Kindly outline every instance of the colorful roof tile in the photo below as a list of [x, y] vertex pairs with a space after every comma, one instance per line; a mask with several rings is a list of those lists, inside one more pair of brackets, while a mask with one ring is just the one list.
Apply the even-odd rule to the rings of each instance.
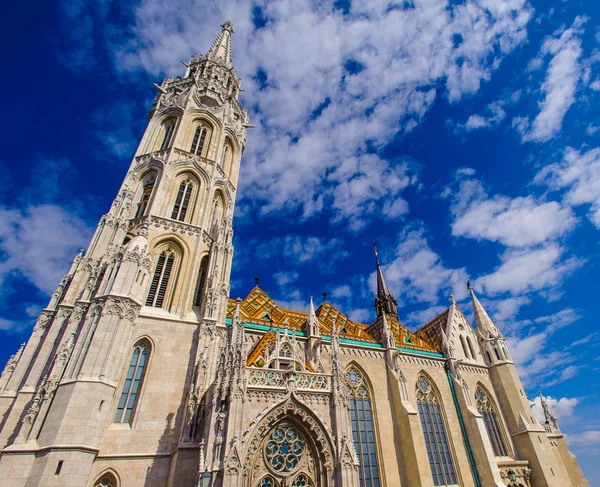
[[[307, 312], [291, 310], [279, 307], [260, 287], [254, 287], [240, 305], [242, 322], [270, 326], [272, 321], [274, 328], [288, 328], [295, 331], [305, 331], [308, 316]], [[319, 324], [319, 331], [321, 335], [330, 335], [333, 321], [335, 322], [342, 338], [373, 343], [379, 343], [377, 338], [368, 333], [369, 325], [352, 321], [343, 313], [330, 303], [324, 302], [316, 309], [316, 314]], [[409, 332], [394, 316], [388, 318], [388, 323], [398, 346], [411, 349], [430, 351], [439, 351], [435, 334], [430, 335], [434, 341], [430, 341], [429, 336], [426, 332], [418, 333]], [[256, 343], [248, 358], [248, 365], [256, 365], [260, 359], [265, 357], [267, 351], [273, 345], [275, 338], [275, 332], [269, 331]], [[235, 307], [236, 300], [230, 299], [228, 305], [227, 316], [232, 318]]]

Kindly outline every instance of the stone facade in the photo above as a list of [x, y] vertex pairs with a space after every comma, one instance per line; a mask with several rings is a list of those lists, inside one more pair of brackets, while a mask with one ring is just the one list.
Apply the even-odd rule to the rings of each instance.
[[231, 23], [226, 23], [207, 55], [191, 59], [184, 77], [168, 78], [159, 86], [146, 131], [122, 185], [108, 213], [102, 217], [88, 249], [79, 253], [39, 318], [29, 340], [9, 360], [0, 378], [0, 477], [4, 486], [127, 486], [353, 487], [458, 485], [465, 486], [588, 486], [549, 408], [544, 426], [535, 419], [502, 335], [472, 293], [477, 329], [473, 328], [456, 303], [413, 334], [402, 325], [377, 257], [377, 318], [370, 326], [356, 323], [325, 301], [316, 310], [311, 299], [307, 312], [281, 309], [257, 285], [244, 300], [229, 300], [229, 280], [233, 256], [232, 219], [241, 160], [249, 117], [238, 101], [240, 82], [231, 64]]

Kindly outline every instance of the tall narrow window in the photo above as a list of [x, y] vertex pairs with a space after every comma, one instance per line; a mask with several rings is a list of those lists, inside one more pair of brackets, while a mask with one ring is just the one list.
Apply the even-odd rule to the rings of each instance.
[[206, 127], [198, 126], [195, 131], [191, 147], [190, 152], [197, 155], [202, 155], [202, 152], [204, 145], [207, 133]]
[[207, 270], [208, 266], [208, 256], [204, 256], [201, 261], [198, 277], [196, 293], [194, 301], [194, 306], [201, 306], [202, 300], [206, 279]]
[[347, 391], [349, 398], [349, 405], [351, 425], [354, 445], [359, 459], [359, 485], [362, 487], [379, 487], [380, 485], [376, 447], [375, 434], [373, 424], [371, 401], [370, 395], [362, 375], [356, 367], [350, 366], [345, 373]]
[[440, 486], [455, 485], [457, 482], [449, 445], [439, 401], [432, 388], [430, 383], [425, 377], [421, 376], [417, 382], [417, 399], [419, 414], [424, 435], [428, 457], [432, 473], [434, 486]]
[[155, 176], [153, 175], [146, 178], [143, 183], [142, 195], [138, 204], [138, 208], [136, 213], [135, 218], [139, 218], [144, 216], [150, 200], [153, 190], [155, 183]]
[[471, 358], [467, 349], [466, 346], [464, 338], [461, 334], [460, 336], [460, 340], [463, 351], [464, 354], [466, 358]]
[[230, 177], [231, 170], [233, 159], [233, 147], [231, 141], [227, 139], [223, 147], [223, 153], [222, 157], [221, 166], [223, 170], [227, 177]]
[[187, 180], [181, 182], [175, 202], [172, 213], [171, 218], [181, 221], [185, 221], [185, 217], [189, 204], [191, 195], [193, 188], [193, 182], [189, 179], [185, 179]]
[[146, 306], [158, 307], [162, 307], [164, 300], [170, 275], [173, 266], [174, 258], [174, 253], [170, 248], [160, 253], [158, 258], [154, 274], [152, 279], [148, 296], [146, 302]]
[[492, 405], [487, 394], [482, 388], [478, 386], [475, 393], [477, 409], [482, 416], [495, 456], [508, 456], [507, 450], [499, 420], [494, 407]]
[[161, 146], [160, 150], [164, 150], [171, 146], [172, 141], [175, 127], [175, 120], [170, 120], [164, 123], [164, 137]]
[[130, 362], [115, 416], [114, 423], [126, 423], [131, 424], [132, 416], [139, 398], [139, 394], [143, 379], [148, 356], [148, 346], [143, 342], [136, 345], [133, 351], [132, 357]]
[[470, 351], [471, 355], [473, 359], [476, 359], [476, 355], [474, 351], [470, 337], [467, 336], [466, 339], [468, 347]]

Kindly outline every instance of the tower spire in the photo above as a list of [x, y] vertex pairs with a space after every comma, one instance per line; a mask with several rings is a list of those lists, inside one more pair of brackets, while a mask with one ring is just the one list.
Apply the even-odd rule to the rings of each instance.
[[373, 247], [375, 255], [376, 261], [377, 289], [375, 300], [375, 306], [378, 317], [384, 315], [382, 314], [394, 315], [398, 317], [396, 300], [390, 292], [386, 282], [380, 262], [376, 244], [377, 243], [373, 242]]
[[474, 293], [470, 280], [467, 283], [467, 287], [471, 294], [473, 309], [477, 330], [485, 336], [489, 338], [490, 336], [495, 337], [502, 336], [500, 332], [491, 319]]
[[230, 21], [227, 21], [221, 25], [222, 30], [215, 40], [212, 46], [207, 54], [207, 58], [216, 63], [223, 64], [228, 68], [232, 68], [232, 59], [231, 55], [232, 49], [231, 36], [234, 32], [233, 26]]

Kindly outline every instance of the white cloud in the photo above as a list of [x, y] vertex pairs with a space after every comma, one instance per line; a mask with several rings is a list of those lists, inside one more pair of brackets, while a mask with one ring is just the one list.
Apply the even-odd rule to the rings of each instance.
[[402, 320], [403, 324], [411, 328], [411, 329], [415, 329], [425, 324], [437, 316], [441, 313], [446, 310], [450, 303], [448, 303], [448, 306], [429, 306], [422, 310], [412, 312], [407, 315], [406, 320]]
[[351, 290], [349, 285], [343, 285], [333, 289], [331, 296], [334, 298], [349, 298], [352, 294]]
[[539, 202], [531, 196], [511, 198], [499, 195], [489, 198], [481, 182], [475, 179], [461, 180], [458, 192], [453, 194], [452, 212], [455, 218], [452, 224], [452, 235], [483, 240], [496, 241], [508, 246], [522, 247], [539, 244], [563, 235], [572, 229], [577, 221], [571, 209], [556, 202]]
[[595, 91], [600, 91], [600, 80], [596, 80], [590, 84], [590, 88], [594, 90]]
[[[466, 286], [467, 276], [465, 268], [453, 269], [445, 267], [440, 258], [431, 248], [426, 238], [424, 229], [420, 227], [412, 227], [402, 233], [392, 261], [384, 265], [384, 270], [387, 282], [391, 289], [396, 292], [398, 299], [416, 303], [426, 303], [437, 304], [439, 299], [445, 299], [449, 303], [449, 295], [452, 291], [459, 300], [467, 296]], [[369, 282], [371, 289], [375, 289], [375, 272], [370, 277]]]
[[86, 247], [92, 232], [86, 223], [60, 206], [48, 204], [39, 206], [30, 206], [23, 210], [9, 209], [0, 207], [0, 251], [6, 256], [0, 263], [0, 282], [5, 280], [10, 276], [19, 276], [24, 278], [45, 294], [51, 294], [67, 271], [71, 262], [80, 248]]
[[[525, 0], [484, 1], [469, 0], [450, 7], [445, 0], [433, 0], [407, 10], [389, 9], [389, 2], [353, 1], [348, 16], [308, 0], [252, 3], [236, 1], [209, 2], [200, 10], [189, 0], [174, 0], [167, 5], [157, 0], [144, 0], [135, 12], [135, 22], [127, 38], [129, 43], [117, 51], [116, 64], [121, 71], [144, 69], [151, 73], [177, 74], [180, 70], [179, 62], [199, 49], [206, 50], [217, 33], [217, 25], [226, 17], [235, 24], [234, 48], [235, 66], [243, 79], [252, 110], [252, 120], [257, 126], [248, 142], [244, 163], [246, 177], [241, 182], [243, 200], [259, 201], [263, 212], [301, 209], [304, 218], [326, 209], [333, 209], [338, 219], [349, 220], [351, 229], [359, 230], [370, 217], [396, 219], [406, 214], [408, 208], [401, 194], [403, 189], [417, 181], [404, 160], [388, 161], [371, 152], [386, 145], [394, 134], [413, 129], [435, 101], [439, 85], [451, 102], [478, 90], [482, 80], [488, 80], [504, 56], [527, 39], [526, 26], [533, 14]], [[253, 6], [260, 7], [268, 22], [264, 27], [255, 30], [251, 20]], [[257, 67], [266, 75], [267, 85], [262, 87], [256, 78]], [[360, 69], [349, 72], [345, 67], [351, 59]], [[314, 110], [324, 107], [317, 116]]]
[[496, 126], [503, 121], [506, 116], [506, 113], [502, 107], [503, 103], [497, 101], [490, 104], [485, 108], [489, 115], [484, 115], [474, 114], [469, 117], [464, 125], [458, 126], [465, 129], [468, 131], [491, 128]]
[[564, 152], [562, 161], [548, 165], [537, 174], [534, 181], [539, 184], [545, 184], [555, 190], [566, 190], [565, 201], [572, 206], [585, 205], [590, 205], [589, 217], [596, 227], [600, 229], [600, 147], [581, 152], [568, 146]]
[[550, 290], [560, 285], [565, 277], [581, 266], [583, 262], [575, 257], [564, 259], [565, 249], [554, 242], [533, 248], [505, 251], [501, 256], [502, 264], [492, 272], [477, 279], [477, 283], [483, 286], [488, 294], [495, 294], [508, 292], [514, 295], [520, 295], [528, 292]]
[[600, 430], [590, 430], [582, 433], [566, 435], [566, 439], [569, 445], [569, 446], [586, 447], [592, 446], [600, 443]]
[[298, 272], [293, 271], [289, 272], [281, 271], [274, 274], [274, 277], [279, 287], [283, 287], [296, 281], [299, 276]]
[[[575, 408], [580, 401], [578, 398], [571, 398], [563, 397], [558, 400], [549, 396], [544, 396], [546, 402], [555, 416], [559, 419], [572, 416]], [[545, 416], [541, 404], [541, 400], [538, 394], [532, 402], [533, 404], [532, 409], [536, 417], [541, 423], [545, 423]]]
[[373, 311], [369, 309], [361, 308], [355, 309], [349, 311], [347, 315], [352, 321], [366, 324], [370, 323], [373, 319]]
[[255, 241], [249, 242], [242, 251], [254, 250], [252, 257], [263, 260], [270, 260], [276, 258], [284, 258], [291, 264], [305, 264], [323, 257], [327, 258], [321, 262], [323, 265], [344, 259], [348, 255], [348, 251], [344, 249], [344, 245], [342, 240], [337, 238], [324, 238], [312, 236], [286, 235], [288, 236], [272, 238], [262, 241], [257, 246]]
[[[582, 75], [582, 67], [580, 63], [582, 52], [580, 36], [585, 19], [581, 17], [577, 17], [572, 26], [561, 33], [559, 37], [548, 36], [544, 42], [538, 59], [543, 59], [548, 55], [552, 55], [541, 90], [545, 93], [545, 98], [539, 103], [540, 111], [531, 124], [524, 123], [521, 118], [512, 122], [521, 133], [524, 141], [544, 142], [556, 135], [561, 129], [564, 116], [575, 101], [575, 94], [578, 83]], [[537, 68], [539, 63], [534, 61], [529, 67]]]

